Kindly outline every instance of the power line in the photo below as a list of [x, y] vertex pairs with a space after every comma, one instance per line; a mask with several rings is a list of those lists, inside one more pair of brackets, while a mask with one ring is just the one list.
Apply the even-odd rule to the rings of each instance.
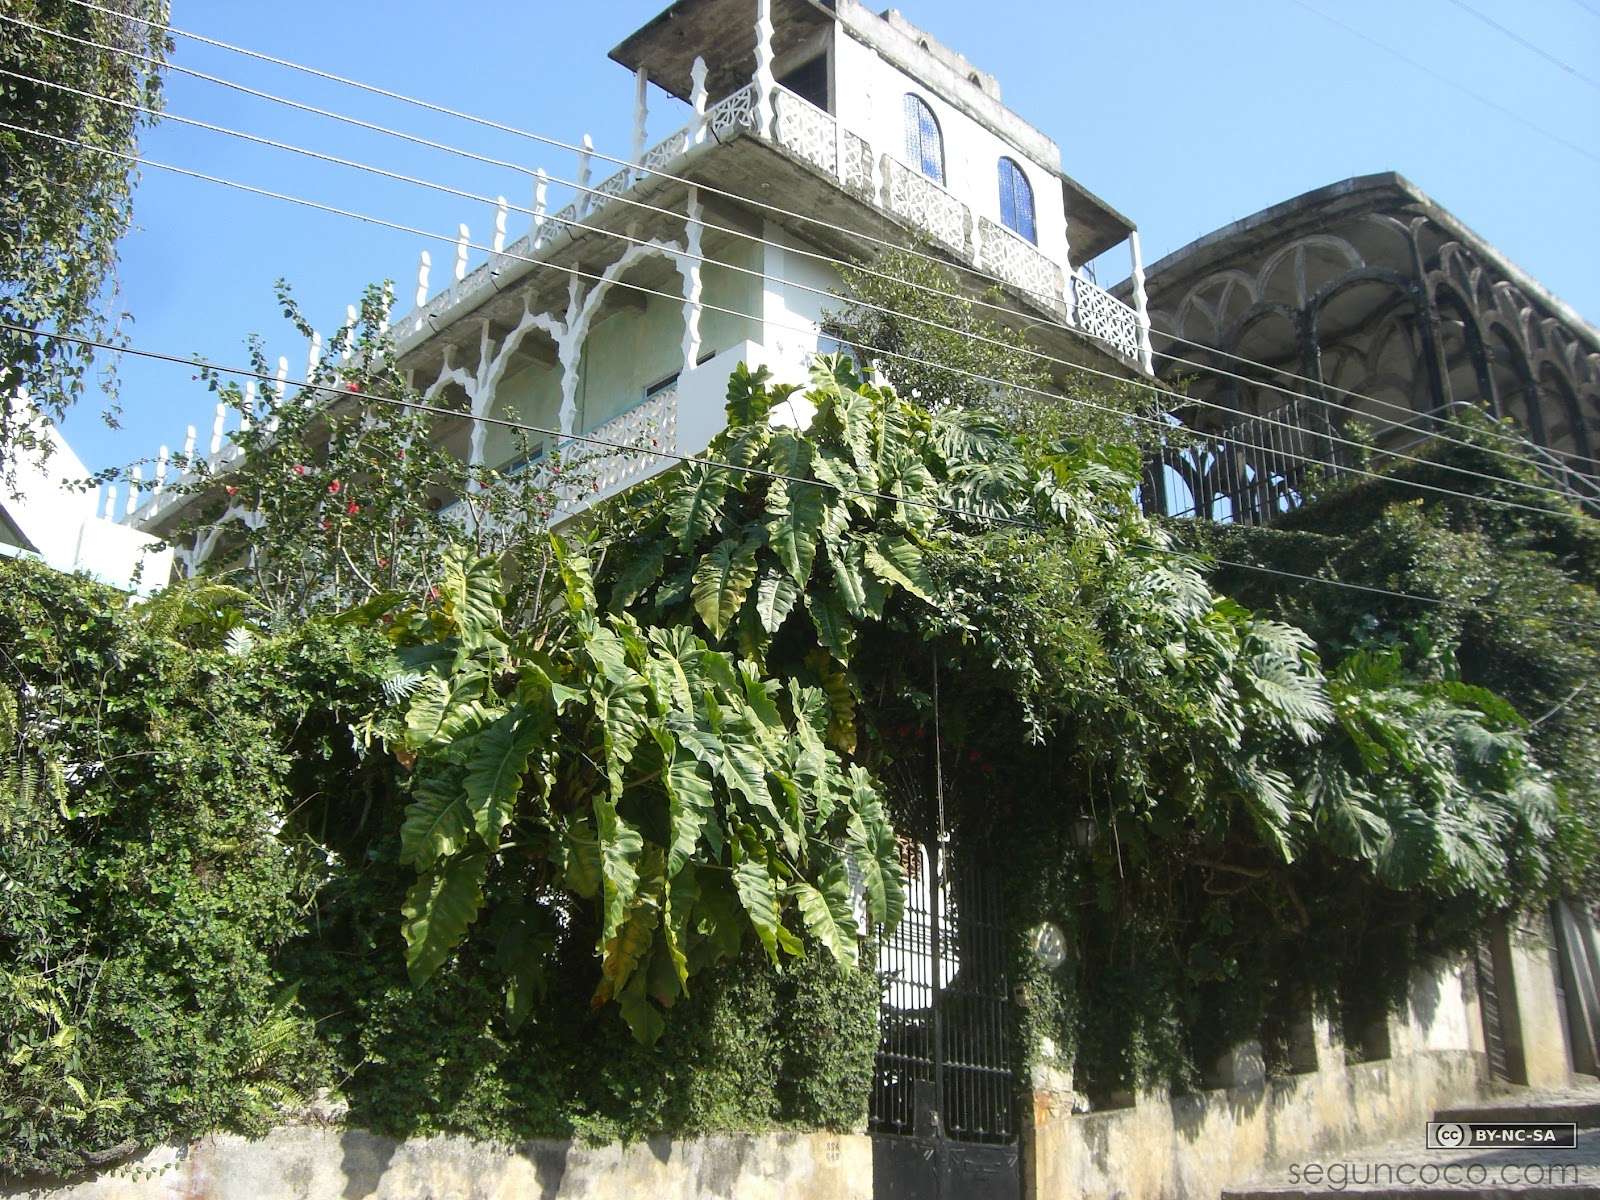
[[1542, 58], [1592, 88], [1600, 91], [1600, 82], [1578, 71], [1570, 65], [1553, 55], [1461, 0], [1447, 0], [1451, 4], [1492, 28], [1519, 45]]
[[[235, 137], [275, 149], [283, 150], [401, 182], [424, 187], [463, 198], [487, 202], [487, 198], [470, 192], [286, 143], [234, 130], [175, 114], [167, 114], [168, 118], [212, 132]], [[1119, 380], [1123, 377], [1054, 357], [1027, 347], [1014, 347], [991, 337], [962, 330], [913, 314], [900, 312], [880, 305], [857, 301], [858, 305], [902, 319], [913, 321], [939, 331], [971, 338], [1025, 354], [1044, 362], [1104, 378]], [[141, 111], [150, 111], [136, 104], [90, 93], [75, 88], [0, 68], [0, 76], [8, 76]], [[649, 245], [646, 240], [626, 234], [616, 233], [556, 217], [570, 229], [574, 227], [616, 238], [637, 246]], [[775, 281], [762, 272], [733, 264], [732, 269], [822, 296], [832, 295], [823, 289], [788, 281]], [[237, 181], [220, 179], [192, 172], [153, 160], [143, 159], [150, 165], [211, 180], [231, 186], [248, 188]], [[1238, 414], [1225, 406], [1193, 397], [1181, 397], [1185, 405], [1209, 408], [1231, 416]], [[1331, 443], [1354, 447], [1363, 447], [1355, 440], [1330, 432], [1318, 435]], [[1299, 432], [1299, 426], [1267, 417], [1257, 417], [1256, 421], [1263, 425]], [[1466, 468], [1447, 464], [1445, 469], [1467, 476], [1490, 480], [1498, 478]], [[1561, 489], [1529, 484], [1530, 490], [1544, 493], [1565, 500], [1567, 495]], [[1175, 397], [1179, 395], [1139, 380], [1136, 385], [1151, 390], [1153, 394]], [[1497, 454], [1526, 467], [1529, 463], [1515, 456], [1486, 447], [1480, 447], [1490, 454]], [[285, 194], [262, 192], [267, 195], [297, 203], [311, 203], [311, 207], [325, 207]], [[362, 214], [343, 213], [350, 216], [399, 229], [404, 229]], [[1396, 451], [1391, 457], [1406, 461], [1422, 462], [1419, 457]], [[522, 259], [549, 268], [551, 264], [499, 251], [505, 257]], [[1309, 462], [1313, 460], [1274, 449], [1272, 453]], [[686, 256], [704, 262], [715, 262], [706, 256], [685, 252]], [[1461, 444], [1455, 440], [1441, 436], [1440, 440]], [[672, 213], [673, 219], [685, 219], [680, 214]], [[1211, 441], [1224, 440], [1215, 435], [1211, 435]], [[104, 149], [85, 145], [84, 149]]]
[[[636, 454], [781, 482], [803, 483], [839, 493], [930, 510], [971, 521], [1005, 526], [1042, 534], [1050, 531], [1036, 522], [968, 510], [935, 501], [917, 500], [754, 467], [653, 448], [647, 448], [590, 435], [566, 434], [559, 430], [504, 418], [486, 417], [470, 418], [511, 429], [627, 453]], [[139, 357], [257, 380], [270, 387], [280, 384], [340, 397], [346, 393], [314, 380], [272, 379], [254, 368], [219, 365], [199, 359], [132, 347], [120, 347], [94, 339], [62, 333], [45, 333], [0, 320], [0, 329], [105, 349], [116, 349]], [[1218, 565], [1408, 601], [1521, 620], [1526, 614], [1285, 570], [1251, 563], [1200, 555], [1192, 557]], [[457, 419], [467, 416], [459, 411], [371, 392], [360, 392], [359, 398], [419, 413]], [[1600, 632], [1600, 623], [1564, 620], [1567, 627]], [[1548, 516], [1548, 510], [1534, 509], [1538, 513]]]
[[[162, 64], [144, 53], [56, 32], [55, 36], [104, 50], [138, 58], [150, 65], [161, 66], [259, 98], [433, 149], [455, 154], [477, 162], [509, 169], [534, 178], [540, 175], [522, 165], [488, 157], [408, 133], [249, 87], [241, 83], [174, 64]], [[1402, 405], [1302, 376], [1199, 343], [1172, 333], [1162, 332], [1160, 336], [1198, 348], [1239, 363], [1262, 368], [1284, 377], [1359, 400], [1382, 409], [1415, 417], [1414, 411]], [[899, 279], [860, 264], [855, 264], [809, 249], [784, 246], [785, 251], [836, 267], [845, 266], [869, 276], [890, 281], [948, 299], [957, 299], [1010, 316], [1015, 315], [1015, 309], [979, 297], [974, 299], [916, 282]], [[429, 108], [435, 107], [424, 102], [319, 71], [302, 65], [178, 30], [169, 30], [209, 44], [361, 89]], [[436, 110], [564, 149], [573, 150], [609, 162], [621, 164], [641, 174], [651, 174], [670, 179], [682, 179], [669, 173], [636, 165], [585, 148], [581, 149], [537, 134], [443, 109]], [[804, 222], [819, 224], [815, 219], [800, 213], [709, 186], [696, 184], [706, 193], [731, 199]], [[1260, 385], [1261, 381], [1206, 363], [1173, 355], [1169, 352], [1162, 356], [1177, 365], [1188, 366], [1240, 382]], [[1453, 419], [1432, 417], [1435, 426], [1485, 434], [1508, 445], [1515, 445], [1524, 440], [1490, 428], [1475, 430]], [[756, 234], [712, 222], [701, 222], [705, 228], [738, 237], [763, 246], [774, 247], [778, 244]], [[627, 195], [607, 196], [607, 202], [616, 201], [650, 212], [677, 218], [682, 215]], [[1015, 288], [1024, 294], [1050, 301], [1056, 300], [1052, 294], [1037, 291], [980, 270], [973, 273], [991, 282]], [[877, 245], [893, 247], [942, 266], [944, 259], [903, 246], [899, 243], [862, 234], [862, 239]], [[544, 176], [547, 181], [573, 187], [576, 191], [593, 196], [602, 194], [599, 188], [554, 176]], [[1322, 397], [1286, 388], [1274, 388], [1285, 396], [1306, 400], [1316, 404], [1327, 403]], [[1010, 347], [1055, 365], [1077, 367], [1027, 347]], [[420, 184], [489, 203], [488, 198], [417, 180]], [[1513, 453], [1489, 449], [1473, 442], [1490, 453], [1527, 466], [1529, 461]], [[1545, 448], [1548, 453], [1589, 463], [1596, 461], [1579, 454]], [[55, 32], [14, 17], [0, 15], [0, 20], [5, 20], [47, 33]], [[1037, 324], [1073, 332], [1080, 332], [1060, 320], [1046, 320]], [[570, 220], [567, 224], [619, 238], [625, 236]], [[282, 145], [201, 123], [202, 127], [274, 145]], [[767, 279], [772, 278], [746, 267], [718, 264]], [[815, 292], [821, 290], [784, 280], [787, 285]], [[1227, 415], [1243, 415], [1223, 406], [1211, 405]], [[73, 0], [85, 7], [106, 11], [84, 0]], [[531, 210], [507, 204], [508, 209], [528, 214]], [[167, 118], [197, 124], [191, 120], [164, 113]], [[1436, 439], [1463, 444], [1437, 432]], [[282, 147], [300, 153], [315, 153], [295, 147]], [[909, 314], [891, 313], [906, 319], [919, 319]], [[381, 170], [356, 164], [347, 164], [365, 170]], [[1191, 398], [1191, 402], [1203, 406], [1208, 403]], [[107, 97], [96, 97], [111, 103], [119, 103]], [[409, 178], [389, 173], [391, 178], [404, 179]]]
[[1600, 165], [1600, 155], [1576, 144], [1422, 63], [1406, 54], [1372, 37], [1361, 30], [1322, 11], [1305, 0], [1293, 0], [1297, 5], [1376, 48], [1400, 60], [1416, 70], [1464, 94], [1561, 146]]
[[[0, 127], [40, 137], [307, 208], [454, 245], [463, 244], [445, 235], [396, 223], [381, 218], [169, 164], [160, 161], [0, 122]], [[861, 349], [999, 387], [1149, 425], [1171, 435], [1175, 428], [1161, 418], [1115, 408], [1076, 396], [1066, 396], [878, 346], [862, 345]], [[1071, 363], [1068, 367], [1089, 375], [1139, 387], [1156, 395], [1232, 413], [1223, 407], [1177, 393], [1150, 382]], [[1544, 509], [1494, 497], [1473, 494], [1412, 480], [1407, 485], [1430, 493], [1512, 509], [1544, 513]], [[604, 276], [501, 250], [500, 257], [559, 272], [568, 277], [610, 284]], [[1495, 483], [1506, 482], [1505, 478], [1404, 454], [1393, 454], [1393, 458]], [[1221, 434], [1209, 434], [1206, 442], [1260, 452], [1262, 447]], [[624, 285], [631, 291], [683, 304], [683, 296], [631, 283]], [[1333, 465], [1307, 455], [1273, 449], [1276, 457], [1318, 467]], [[1534, 484], [1518, 483], [1524, 491], [1548, 495], [1563, 503], [1572, 502], [1564, 492]], [[814, 335], [815, 325], [767, 321], [773, 328]], [[1392, 478], [1357, 466], [1338, 466], [1342, 473], [1373, 478]], [[746, 319], [750, 315], [701, 300], [700, 308]], [[1328, 440], [1360, 447], [1360, 443], [1330, 435], [1319, 435]], [[1270, 421], [1265, 423], [1299, 431], [1296, 426]], [[467, 242], [468, 248], [493, 252], [490, 248]], [[929, 321], [933, 328], [948, 328]]]

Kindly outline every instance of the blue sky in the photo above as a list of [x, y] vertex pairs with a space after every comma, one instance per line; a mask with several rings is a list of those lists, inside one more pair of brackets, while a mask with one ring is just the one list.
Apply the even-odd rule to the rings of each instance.
[[[1397, 169], [1590, 321], [1600, 320], [1600, 34], [1600, 0], [1463, 0], [1572, 69], [1566, 71], [1485, 24], [1451, 0], [1306, 0], [1319, 10], [1426, 66], [1430, 76], [1291, 0], [1123, 0], [1110, 4], [993, 0], [902, 0], [903, 15], [999, 78], [1004, 102], [1059, 143], [1065, 170], [1138, 223], [1149, 263], [1231, 220], [1348, 176]], [[633, 82], [605, 53], [664, 6], [666, 0], [611, 0], [588, 4], [338, 0], [252, 4], [173, 0], [173, 25], [572, 143], [590, 132], [600, 153], [628, 154]], [[420, 250], [432, 250], [434, 291], [447, 280], [452, 253], [444, 244], [147, 168], [135, 198], [137, 229], [123, 243], [120, 306], [133, 314], [133, 346], [242, 365], [244, 337], [255, 332], [299, 374], [307, 352], [273, 302], [273, 280], [287, 277], [316, 325], [333, 330], [365, 283], [393, 277], [408, 308]], [[492, 236], [491, 207], [307, 160], [167, 121], [144, 136], [147, 157], [453, 237], [463, 221], [481, 243]], [[167, 82], [168, 111], [528, 205], [531, 191], [525, 176], [340, 126], [174, 73]], [[512, 134], [495, 133], [179, 38], [174, 62], [287, 97], [570, 178], [574, 155]], [[69, 417], [64, 431], [91, 469], [122, 465], [181, 444], [188, 423], [209, 434], [211, 400], [186, 368], [124, 358], [121, 430], [106, 429], [91, 396]], [[652, 88], [651, 142], [680, 126], [682, 107]], [[1572, 150], [1443, 81], [1450, 80], [1586, 151]], [[1099, 273], [1107, 284], [1126, 274], [1121, 253]]]

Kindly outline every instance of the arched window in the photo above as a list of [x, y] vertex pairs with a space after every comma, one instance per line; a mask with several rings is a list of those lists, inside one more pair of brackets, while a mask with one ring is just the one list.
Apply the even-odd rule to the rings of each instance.
[[944, 160], [941, 131], [933, 112], [919, 96], [907, 93], [904, 98], [906, 155], [909, 163], [928, 177], [941, 184], [945, 183]]
[[1002, 224], [1037, 245], [1034, 202], [1031, 186], [1019, 165], [1009, 157], [1002, 157], [998, 164], [1000, 212]]

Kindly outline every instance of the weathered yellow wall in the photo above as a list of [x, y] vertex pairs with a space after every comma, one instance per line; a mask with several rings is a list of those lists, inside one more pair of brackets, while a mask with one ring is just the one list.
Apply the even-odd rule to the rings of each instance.
[[604, 1200], [697, 1200], [701, 1197], [735, 1197], [739, 1200], [870, 1200], [872, 1177], [870, 1139], [863, 1135], [800, 1134], [649, 1141], [628, 1146], [582, 1147], [566, 1142], [538, 1142], [503, 1150], [459, 1138], [439, 1137], [402, 1142], [334, 1128], [280, 1128], [257, 1142], [230, 1135], [206, 1138], [184, 1150], [158, 1149], [134, 1167], [39, 1195], [50, 1200], [318, 1200]]

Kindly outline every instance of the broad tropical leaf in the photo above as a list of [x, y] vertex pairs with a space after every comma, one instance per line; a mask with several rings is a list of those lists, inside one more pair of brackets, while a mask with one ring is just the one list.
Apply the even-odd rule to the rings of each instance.
[[743, 604], [756, 575], [756, 554], [759, 544], [753, 537], [739, 542], [726, 538], [704, 556], [695, 572], [692, 598], [695, 609], [715, 639], [720, 640]]
[[414, 984], [421, 984], [431, 977], [465, 936], [467, 930], [476, 918], [482, 903], [482, 887], [489, 861], [488, 853], [481, 852], [453, 858], [421, 874], [410, 890], [402, 908], [402, 930], [407, 946], [406, 962], [409, 976]]
[[465, 777], [466, 796], [478, 834], [490, 845], [495, 845], [501, 831], [510, 820], [531, 753], [549, 738], [552, 726], [542, 713], [513, 708], [480, 734]]

